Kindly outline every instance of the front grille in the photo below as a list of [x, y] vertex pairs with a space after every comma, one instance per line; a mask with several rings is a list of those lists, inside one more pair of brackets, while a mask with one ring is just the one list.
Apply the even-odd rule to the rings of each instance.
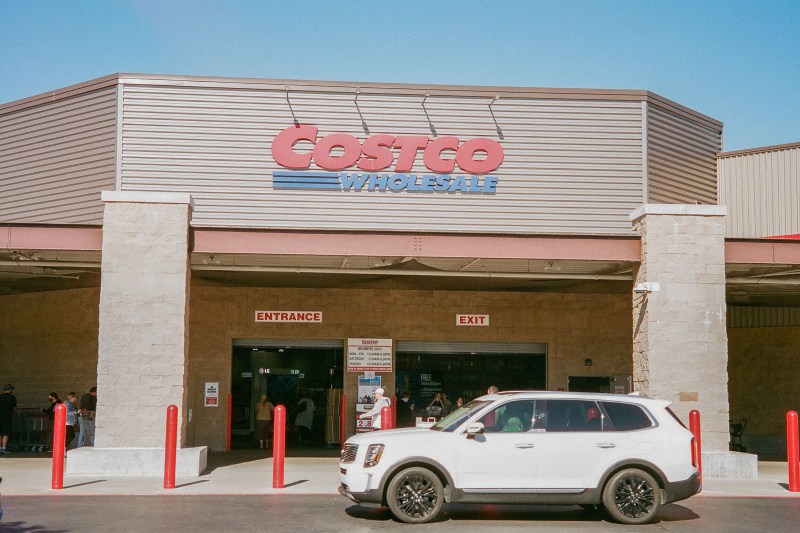
[[358, 444], [348, 444], [346, 443], [342, 449], [340, 457], [340, 462], [345, 463], [352, 463], [355, 461], [358, 449]]

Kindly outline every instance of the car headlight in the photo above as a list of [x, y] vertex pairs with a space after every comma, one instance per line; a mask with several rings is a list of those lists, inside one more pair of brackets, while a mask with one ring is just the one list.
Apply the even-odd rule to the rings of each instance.
[[377, 465], [379, 462], [384, 448], [384, 444], [373, 444], [368, 447], [365, 458], [364, 463], [364, 467], [371, 467]]

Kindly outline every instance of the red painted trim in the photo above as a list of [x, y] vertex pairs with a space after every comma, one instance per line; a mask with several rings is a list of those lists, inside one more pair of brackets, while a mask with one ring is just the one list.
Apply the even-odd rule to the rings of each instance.
[[0, 249], [23, 250], [33, 249], [38, 250], [65, 250], [102, 251], [102, 228], [98, 227], [62, 226], [0, 226]]
[[193, 233], [193, 252], [205, 253], [280, 254], [289, 255], [316, 255], [464, 257], [615, 261], [639, 262], [641, 255], [639, 238], [523, 236], [411, 234], [339, 233], [307, 232], [280, 232], [236, 230], [195, 229]]
[[796, 240], [800, 240], [800, 234], [787, 234], [789, 235], [768, 236], [767, 239], [783, 239]]
[[760, 240], [758, 241], [727, 241], [725, 245], [725, 263], [748, 264], [800, 264], [800, 242], [788, 242], [780, 240]]

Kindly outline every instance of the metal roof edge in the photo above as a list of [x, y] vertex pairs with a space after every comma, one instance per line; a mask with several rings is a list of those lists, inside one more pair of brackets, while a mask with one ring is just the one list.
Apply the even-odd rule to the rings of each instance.
[[759, 153], [763, 153], [800, 148], [800, 142], [793, 142], [795, 143], [790, 143], [766, 146], [727, 152], [721, 152], [717, 154], [717, 158], [731, 157], [745, 155], [750, 155]]
[[362, 94], [398, 94], [418, 92], [419, 96], [453, 96], [495, 98], [520, 98], [643, 101], [665, 108], [687, 118], [700, 121], [713, 128], [722, 129], [723, 123], [648, 90], [524, 87], [393, 83], [354, 81], [334, 81], [229, 77], [130, 73], [116, 73], [0, 105], [0, 115], [9, 113], [118, 84], [174, 86], [196, 86], [245, 89], [290, 90], [294, 89], [312, 92], [326, 92], [347, 90], [354, 93], [359, 90]]
[[2, 104], [0, 104], [0, 116], [71, 97], [119, 84], [120, 73], [113, 74], [61, 88]]

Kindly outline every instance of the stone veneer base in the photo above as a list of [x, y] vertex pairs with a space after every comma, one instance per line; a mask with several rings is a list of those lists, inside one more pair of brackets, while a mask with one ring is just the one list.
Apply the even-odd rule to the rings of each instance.
[[[84, 447], [68, 451], [66, 463], [66, 475], [140, 476], [164, 476], [164, 448], [106, 448]], [[176, 477], [196, 477], [202, 474], [207, 465], [207, 447], [181, 448], [177, 450], [176, 459]]]
[[702, 463], [703, 477], [707, 478], [737, 480], [758, 480], [758, 456], [754, 454], [735, 452], [702, 452]]

